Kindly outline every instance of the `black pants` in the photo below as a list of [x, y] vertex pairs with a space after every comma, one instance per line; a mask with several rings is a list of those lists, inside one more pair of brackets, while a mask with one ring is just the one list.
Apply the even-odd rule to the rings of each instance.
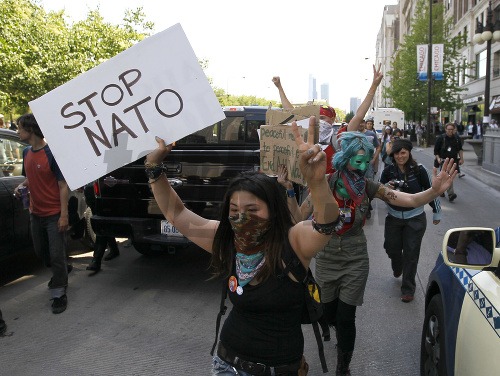
[[419, 257], [422, 239], [426, 229], [427, 221], [425, 211], [419, 215], [406, 219], [401, 219], [388, 215], [386, 216], [384, 235], [385, 236], [384, 245], [387, 254], [391, 260], [393, 271], [402, 271], [402, 282], [401, 291], [403, 295], [414, 295], [416, 287], [415, 279]]
[[118, 246], [115, 238], [110, 236], [108, 236], [96, 235], [95, 247], [94, 250], [93, 257], [96, 261], [101, 262], [105, 252], [107, 246], [109, 245], [110, 250], [112, 251], [116, 251], [118, 250]]
[[334, 326], [336, 330], [338, 346], [343, 352], [350, 352], [354, 350], [356, 334], [355, 318], [356, 310], [356, 306], [350, 305], [341, 301], [339, 297], [331, 302], [324, 304], [325, 313], [330, 326]]

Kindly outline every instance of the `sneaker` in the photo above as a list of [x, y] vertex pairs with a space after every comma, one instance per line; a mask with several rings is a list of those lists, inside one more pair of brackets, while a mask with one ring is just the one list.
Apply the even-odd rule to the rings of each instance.
[[406, 294], [401, 296], [401, 301], [407, 303], [408, 303], [414, 300], [414, 296], [409, 294]]
[[464, 173], [460, 173], [459, 176], [459, 178], [461, 178], [465, 176], [465, 174]]
[[452, 202], [457, 198], [457, 194], [451, 194], [453, 195], [449, 195], [449, 201]]
[[101, 270], [101, 263], [95, 259], [92, 259], [90, 263], [86, 268], [86, 270], [93, 271], [93, 272], [97, 272]]
[[58, 298], [53, 298], [52, 306], [52, 311], [54, 314], [58, 314], [63, 312], [66, 310], [67, 306], [67, 298], [66, 294]]

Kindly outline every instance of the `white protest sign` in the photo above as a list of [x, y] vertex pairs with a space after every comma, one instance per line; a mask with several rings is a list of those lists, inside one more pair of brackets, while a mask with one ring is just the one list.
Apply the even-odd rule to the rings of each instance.
[[[280, 126], [263, 126], [260, 127], [260, 167], [261, 171], [269, 175], [275, 175], [279, 166], [284, 165], [287, 167], [289, 180], [302, 185], [307, 185], [299, 168], [299, 154], [294, 135], [291, 126], [284, 125]], [[305, 141], [307, 138], [309, 119], [298, 121], [299, 131]]]
[[224, 114], [216, 97], [180, 24], [177, 24], [144, 40], [109, 60], [29, 103], [70, 189], [76, 189], [122, 166], [139, 159], [157, 147], [155, 136], [163, 138], [168, 144], [223, 119]]

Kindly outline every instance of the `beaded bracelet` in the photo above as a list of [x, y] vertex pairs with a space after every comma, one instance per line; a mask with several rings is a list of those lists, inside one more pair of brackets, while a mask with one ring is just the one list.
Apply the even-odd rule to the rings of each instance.
[[318, 224], [314, 218], [312, 218], [312, 225], [314, 230], [323, 235], [332, 235], [333, 233], [339, 229], [339, 224], [343, 225], [343, 218], [340, 214], [337, 219], [334, 221], [330, 223], [324, 224]]
[[295, 196], [295, 191], [292, 187], [291, 189], [287, 189], [286, 191], [288, 199], [289, 198], [294, 198]]

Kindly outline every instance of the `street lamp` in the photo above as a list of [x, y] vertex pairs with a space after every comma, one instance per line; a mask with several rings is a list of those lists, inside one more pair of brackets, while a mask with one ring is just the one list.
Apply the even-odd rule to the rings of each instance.
[[500, 41], [500, 20], [496, 20], [495, 24], [493, 24], [493, 14], [491, 0], [489, 0], [489, 5], [488, 5], [486, 22], [484, 25], [479, 21], [477, 21], [477, 25], [473, 41], [476, 44], [482, 44], [486, 41], [486, 67], [485, 80], [484, 103], [484, 107], [483, 126], [487, 126], [490, 121], [489, 117], [490, 113], [490, 87], [491, 65], [491, 47], [492, 41]]

